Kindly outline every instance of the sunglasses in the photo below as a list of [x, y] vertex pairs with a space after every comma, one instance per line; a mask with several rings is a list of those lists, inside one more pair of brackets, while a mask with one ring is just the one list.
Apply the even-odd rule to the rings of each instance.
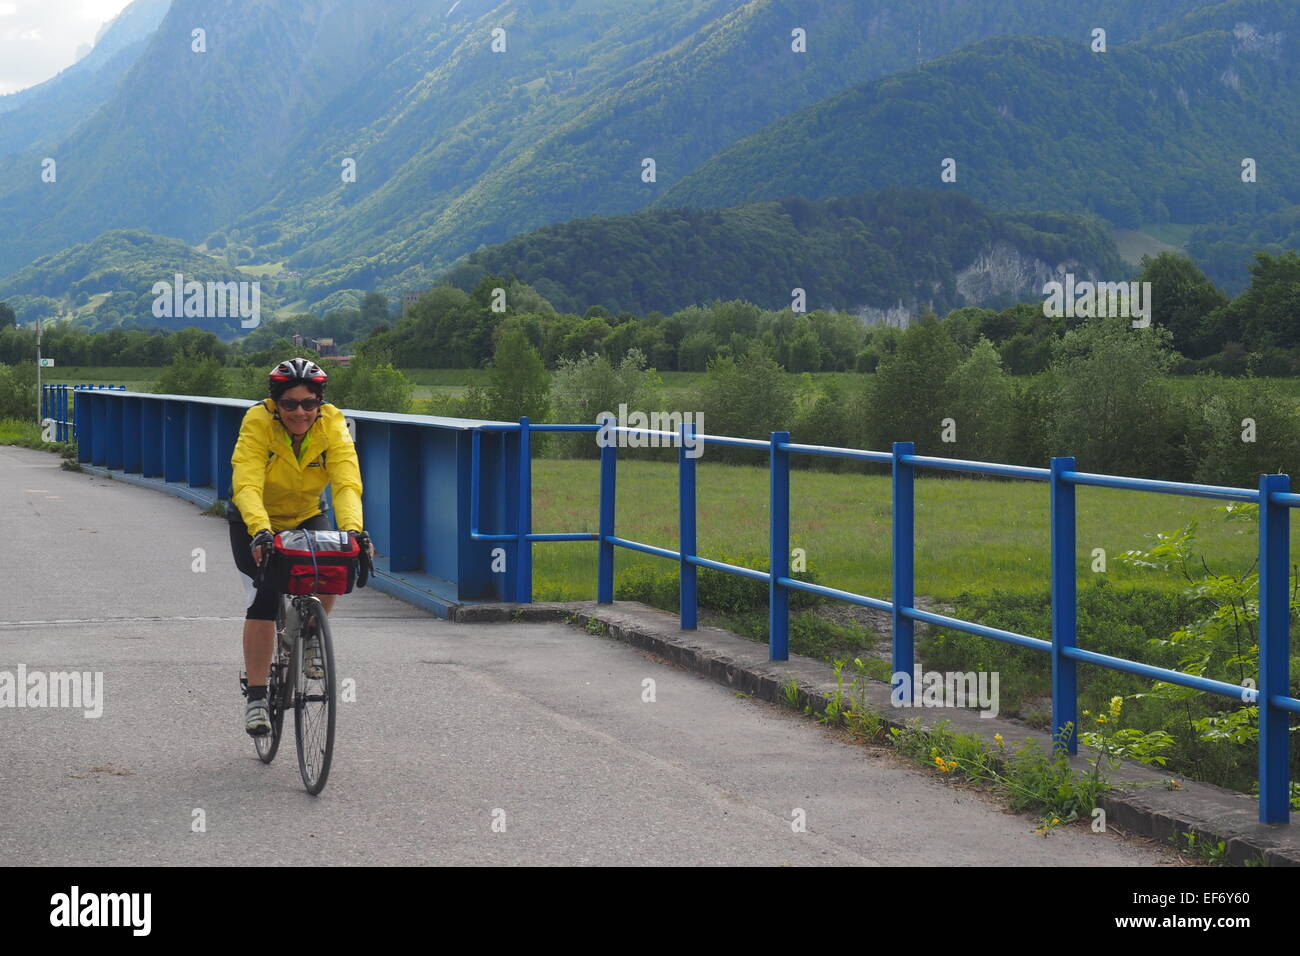
[[287, 411], [295, 411], [301, 406], [303, 410], [310, 412], [315, 410], [322, 404], [322, 400], [315, 398], [300, 400], [289, 398], [280, 398], [278, 402], [279, 407]]

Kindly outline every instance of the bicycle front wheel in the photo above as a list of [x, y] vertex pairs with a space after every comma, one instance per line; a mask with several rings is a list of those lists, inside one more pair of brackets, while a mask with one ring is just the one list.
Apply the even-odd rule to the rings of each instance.
[[320, 679], [307, 677], [305, 649], [301, 645], [296, 656], [299, 663], [298, 682], [299, 691], [295, 698], [295, 726], [300, 772], [307, 791], [313, 795], [319, 794], [324, 787], [330, 770], [335, 733], [336, 685], [335, 658], [327, 615], [319, 601], [313, 599], [300, 633], [300, 640], [303, 644], [310, 635], [316, 635], [320, 642], [324, 673]]

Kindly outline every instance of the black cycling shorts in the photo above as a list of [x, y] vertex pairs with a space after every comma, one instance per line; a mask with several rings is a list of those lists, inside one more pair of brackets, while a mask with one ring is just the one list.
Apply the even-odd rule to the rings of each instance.
[[[232, 551], [237, 568], [244, 576], [246, 594], [253, 594], [255, 587], [257, 567], [250, 547], [252, 539], [243, 520], [228, 513]], [[247, 609], [246, 620], [275, 621], [281, 594], [272, 585], [255, 589], [255, 596]], [[324, 514], [316, 514], [297, 527], [303, 529], [326, 531], [334, 530]]]

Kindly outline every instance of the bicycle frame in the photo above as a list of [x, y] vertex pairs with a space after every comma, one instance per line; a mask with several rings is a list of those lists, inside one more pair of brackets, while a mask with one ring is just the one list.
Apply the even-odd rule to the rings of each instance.
[[[303, 650], [303, 628], [307, 617], [311, 612], [310, 602], [314, 602], [322, 615], [326, 612], [317, 595], [311, 595], [282, 595], [281, 600], [289, 598], [285, 612], [286, 617], [285, 626], [289, 626], [288, 614], [292, 613], [298, 618], [289, 657], [287, 675], [280, 675], [281, 698], [280, 705], [285, 713], [292, 711], [297, 701]], [[278, 658], [273, 658], [272, 667], [276, 666], [278, 662]]]

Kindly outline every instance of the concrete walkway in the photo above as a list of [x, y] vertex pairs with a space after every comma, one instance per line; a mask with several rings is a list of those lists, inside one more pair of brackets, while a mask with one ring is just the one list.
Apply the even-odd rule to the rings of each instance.
[[[0, 708], [0, 859], [19, 865], [245, 864], [255, 859], [282, 864], [525, 864], [1168, 865], [1177, 861], [1168, 851], [1075, 827], [1037, 837], [1031, 819], [1003, 812], [989, 797], [955, 789], [883, 752], [852, 745], [789, 711], [747, 699], [613, 641], [558, 624], [452, 625], [369, 588], [342, 598], [332, 619], [341, 678], [355, 680], [356, 701], [340, 704], [334, 767], [323, 795], [310, 798], [299, 780], [290, 717], [280, 754], [269, 768], [260, 764], [242, 727], [243, 700], [238, 689], [243, 598], [224, 523], [179, 499], [108, 480], [62, 471], [51, 454], [0, 446], [0, 491], [6, 535], [0, 627], [0, 672], [86, 670], [103, 674], [103, 716], [88, 719], [79, 708]], [[642, 702], [645, 679], [654, 679], [656, 702]], [[793, 831], [796, 810], [806, 819], [806, 832]]]

